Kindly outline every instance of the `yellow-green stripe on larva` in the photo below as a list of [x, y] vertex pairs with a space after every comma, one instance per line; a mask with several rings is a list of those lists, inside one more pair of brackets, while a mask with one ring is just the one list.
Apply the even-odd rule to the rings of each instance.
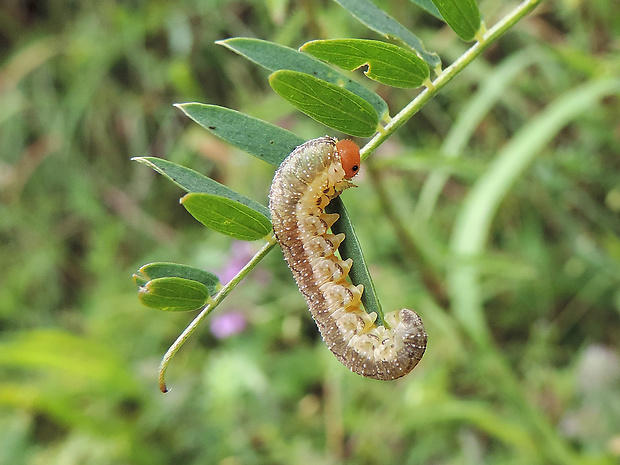
[[[338, 218], [338, 214], [325, 214], [325, 206], [353, 184], [348, 180], [357, 173], [359, 166], [359, 153], [351, 155], [350, 150], [359, 150], [351, 141], [338, 141], [328, 136], [309, 141], [298, 147], [287, 157], [276, 172], [271, 188], [269, 205], [274, 231], [288, 265], [291, 270], [325, 342], [338, 359], [355, 373], [368, 377], [383, 380], [397, 379], [409, 373], [421, 359], [426, 347], [427, 335], [420, 317], [413, 310], [405, 309], [386, 314], [385, 318], [391, 329], [375, 325], [376, 313], [367, 314], [361, 308], [362, 285], [354, 286], [346, 280], [352, 264], [351, 259], [344, 261], [334, 255], [345, 234], [334, 235], [327, 232]], [[358, 158], [351, 162], [351, 156]]]

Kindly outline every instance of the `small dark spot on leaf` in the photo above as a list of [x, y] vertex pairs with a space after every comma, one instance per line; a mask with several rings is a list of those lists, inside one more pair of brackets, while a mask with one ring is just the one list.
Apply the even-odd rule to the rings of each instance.
[[208, 128], [211, 130], [215, 130], [216, 128], [216, 126], [209, 126]]

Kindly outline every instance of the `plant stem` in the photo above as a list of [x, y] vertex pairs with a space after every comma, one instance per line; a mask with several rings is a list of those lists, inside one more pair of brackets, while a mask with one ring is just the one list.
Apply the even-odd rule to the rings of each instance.
[[164, 356], [160, 364], [158, 380], [160, 390], [164, 393], [169, 392], [165, 382], [165, 372], [170, 361], [187, 340], [193, 333], [201, 322], [217, 307], [244, 278], [267, 254], [277, 243], [275, 238], [272, 234], [266, 243], [242, 269], [214, 296], [212, 300], [191, 322], [170, 347]]
[[388, 124], [365, 145], [360, 152], [362, 161], [366, 159], [386, 140], [399, 128], [403, 125], [414, 115], [431, 99], [469, 64], [520, 20], [533, 10], [543, 0], [525, 0], [497, 23], [482, 36], [480, 41], [476, 43], [469, 49], [450, 66], [443, 71], [432, 83], [432, 85], [424, 90], [395, 116], [391, 120]]

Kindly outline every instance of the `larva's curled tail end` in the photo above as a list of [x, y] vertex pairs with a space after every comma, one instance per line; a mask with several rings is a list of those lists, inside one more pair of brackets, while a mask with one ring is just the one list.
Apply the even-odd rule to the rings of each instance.
[[341, 163], [345, 173], [345, 178], [351, 180], [359, 171], [361, 161], [360, 156], [359, 147], [353, 141], [347, 140], [339, 140], [336, 144], [336, 148], [341, 159]]
[[385, 315], [386, 320], [391, 327], [390, 331], [385, 332], [391, 335], [391, 343], [395, 351], [390, 362], [390, 369], [385, 373], [377, 373], [384, 376], [378, 376], [377, 379], [390, 380], [401, 378], [413, 370], [421, 360], [425, 352], [427, 344], [427, 334], [423, 323], [420, 317], [415, 311], [408, 309], [402, 309]]
[[[346, 313], [336, 321], [335, 327], [330, 331], [327, 327], [320, 329], [331, 350], [343, 364], [359, 375], [379, 380], [395, 380], [408, 374], [420, 361], [425, 351], [427, 342], [427, 334], [421, 319], [416, 312], [408, 309], [402, 309], [385, 315], [385, 320], [391, 327], [374, 325], [369, 329], [365, 323], [367, 315], [361, 310]], [[335, 330], [344, 335], [345, 345], [332, 338]]]
[[409, 372], [418, 364], [425, 352], [427, 344], [427, 334], [421, 318], [415, 311], [408, 309], [402, 309], [398, 312], [400, 319], [400, 324], [395, 329], [395, 334], [397, 337], [402, 334], [404, 342], [404, 351], [410, 355], [411, 362]]

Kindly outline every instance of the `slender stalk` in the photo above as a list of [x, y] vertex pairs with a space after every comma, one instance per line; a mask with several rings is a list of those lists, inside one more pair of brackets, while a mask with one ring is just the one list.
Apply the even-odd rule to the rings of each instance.
[[277, 243], [275, 238], [272, 234], [266, 243], [242, 269], [214, 296], [212, 300], [191, 322], [170, 347], [164, 356], [160, 364], [158, 380], [160, 390], [164, 393], [169, 392], [165, 382], [165, 373], [170, 361], [187, 340], [193, 333], [201, 322], [217, 307], [244, 278], [267, 254]]
[[513, 26], [535, 8], [543, 0], [525, 0], [503, 18], [494, 26], [481, 36], [479, 40], [450, 66], [443, 71], [431, 84], [406, 106], [379, 132], [362, 148], [361, 153], [362, 161], [366, 159], [386, 140], [399, 128], [403, 125], [443, 88], [453, 79], [471, 62], [502, 36]]

